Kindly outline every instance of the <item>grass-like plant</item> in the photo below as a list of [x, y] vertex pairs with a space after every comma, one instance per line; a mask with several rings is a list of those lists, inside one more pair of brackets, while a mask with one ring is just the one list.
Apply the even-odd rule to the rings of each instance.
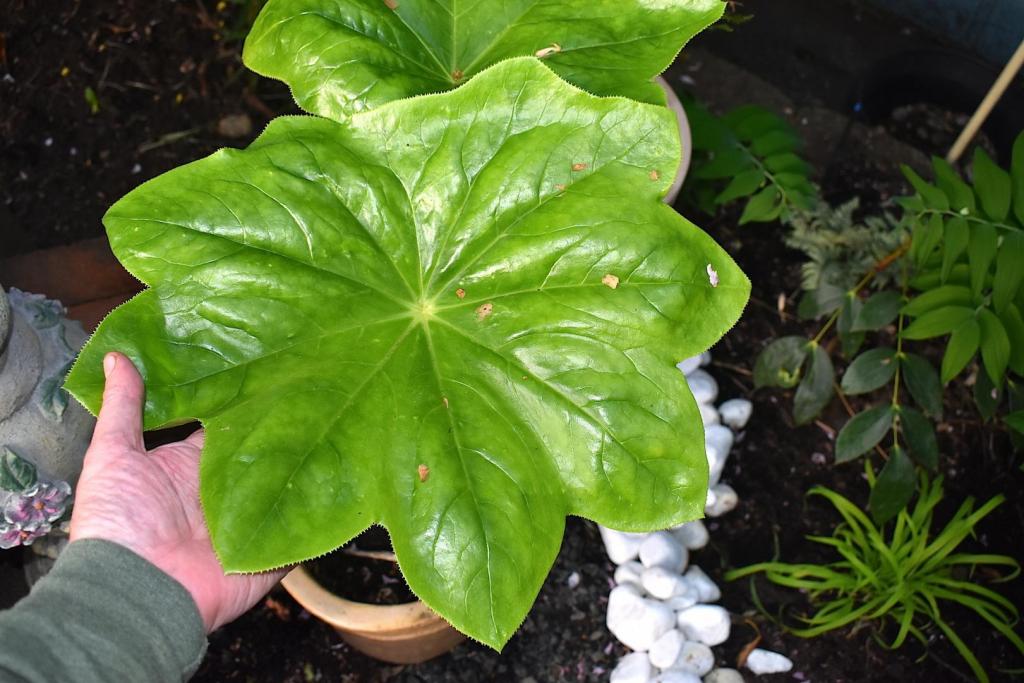
[[972, 533], [977, 524], [1004, 501], [1003, 495], [996, 496], [977, 509], [969, 497], [940, 532], [932, 534], [933, 511], [944, 496], [941, 477], [932, 481], [922, 478], [919, 497], [913, 509], [902, 509], [889, 529], [877, 525], [849, 499], [825, 487], [813, 487], [808, 495], [819, 495], [830, 501], [844, 519], [831, 536], [812, 536], [808, 539], [833, 548], [842, 558], [824, 565], [765, 562], [737, 569], [725, 574], [729, 581], [761, 573], [776, 584], [805, 591], [817, 608], [813, 614], [799, 618], [806, 626], [790, 629], [796, 636], [812, 637], [861, 621], [894, 622], [899, 628], [892, 642], [879, 641], [888, 648], [899, 648], [910, 635], [926, 644], [925, 625], [932, 622], [945, 634], [981, 682], [989, 679], [977, 657], [942, 615], [941, 603], [956, 603], [977, 613], [1024, 654], [1024, 642], [1013, 630], [1019, 614], [1015, 606], [1002, 595], [969, 579], [969, 574], [980, 565], [1011, 567], [1011, 573], [998, 582], [1010, 581], [1020, 573], [1019, 563], [1005, 555], [956, 552], [962, 542]]

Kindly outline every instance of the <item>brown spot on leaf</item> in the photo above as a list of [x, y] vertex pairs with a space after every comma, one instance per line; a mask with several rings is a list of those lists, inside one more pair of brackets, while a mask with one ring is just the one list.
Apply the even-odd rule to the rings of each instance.
[[573, 171], [582, 171], [588, 169], [588, 164], [579, 162], [575, 163], [571, 167]]
[[428, 466], [424, 464], [420, 464], [417, 469], [420, 482], [426, 482], [430, 474], [430, 470]]
[[390, 9], [392, 10], [396, 10], [398, 6], [398, 4], [396, 0], [384, 0], [384, 4]]
[[555, 184], [555, 186], [556, 190], [560, 191], [564, 191], [566, 189], [566, 185], [564, 184]]
[[442, 401], [443, 405], [446, 409], [449, 407], [449, 401], [447, 397], [442, 397]]
[[553, 43], [548, 47], [543, 48], [535, 52], [535, 56], [542, 59], [551, 55], [557, 53], [561, 51], [561, 46], [557, 43]]
[[657, 169], [654, 169], [650, 171], [649, 176], [652, 181], [657, 181], [660, 177], [660, 175]]
[[483, 320], [492, 314], [493, 310], [493, 303], [484, 303], [476, 309], [476, 313], [479, 320]]
[[604, 275], [601, 281], [605, 285], [612, 289], [616, 289], [619, 285], [620, 279], [613, 274], [609, 273]]
[[451, 73], [453, 81], [459, 81], [463, 79], [464, 75], [463, 70], [456, 69]]
[[456, 295], [460, 300], [465, 298], [466, 294], [466, 293], [465, 289], [461, 288], [460, 288], [455, 291]]

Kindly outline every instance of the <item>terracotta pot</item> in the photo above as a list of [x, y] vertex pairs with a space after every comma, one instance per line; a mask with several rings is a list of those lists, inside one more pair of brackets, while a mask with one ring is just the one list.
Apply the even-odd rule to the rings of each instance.
[[688, 171], [692, 155], [692, 138], [687, 116], [680, 100], [672, 88], [666, 80], [659, 76], [654, 80], [666, 93], [668, 107], [675, 113], [678, 122], [682, 152], [680, 164], [674, 182], [664, 200], [668, 204], [673, 204], [678, 196]]
[[345, 641], [357, 649], [379, 660], [401, 664], [420, 663], [450, 651], [466, 637], [457, 631], [420, 601], [398, 605], [377, 605], [355, 602], [340, 597], [323, 588], [301, 565], [286, 576], [281, 583], [295, 600], [312, 614], [334, 627]]

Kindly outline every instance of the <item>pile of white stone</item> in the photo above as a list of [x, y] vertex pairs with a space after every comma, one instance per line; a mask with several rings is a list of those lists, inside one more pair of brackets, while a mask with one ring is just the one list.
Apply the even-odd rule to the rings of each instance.
[[[732, 616], [722, 607], [715, 604], [722, 595], [717, 585], [697, 566], [689, 563], [689, 553], [705, 546], [709, 540], [708, 528], [699, 519], [666, 531], [650, 533], [630, 533], [600, 528], [608, 556], [617, 566], [608, 605], [607, 626], [614, 636], [633, 651], [622, 658], [611, 674], [611, 683], [702, 683], [735, 683], [742, 683], [743, 676], [735, 669], [715, 668], [715, 656], [711, 648], [728, 640]], [[752, 404], [744, 399], [731, 399], [714, 408], [719, 389], [714, 377], [700, 368], [710, 362], [709, 353], [682, 361], [678, 366], [685, 375], [702, 414], [711, 481], [704, 514], [716, 518], [734, 509], [738, 503], [736, 491], [720, 480], [737, 432], [743, 429], [752, 414]], [[754, 648], [744, 664], [754, 674], [785, 672], [792, 668], [792, 662], [778, 653]]]

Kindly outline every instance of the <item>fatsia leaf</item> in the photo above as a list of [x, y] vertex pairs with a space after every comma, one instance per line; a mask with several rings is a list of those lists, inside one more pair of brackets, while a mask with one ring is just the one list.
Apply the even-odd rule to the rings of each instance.
[[619, 95], [663, 105], [664, 94], [651, 80], [671, 63], [686, 41], [721, 17], [726, 4], [718, 0], [679, 0], [668, 2], [641, 0], [510, 0], [502, 2], [459, 3], [451, 0], [270, 0], [260, 13], [244, 45], [244, 62], [252, 71], [287, 82], [302, 109], [337, 120], [397, 99], [453, 89], [481, 70], [509, 58], [536, 55], [567, 81], [597, 95]]
[[702, 515], [708, 471], [699, 411], [674, 363], [707, 348], [736, 321], [750, 290], [744, 274], [710, 238], [658, 200], [673, 176], [680, 148], [670, 111], [620, 98], [598, 99], [566, 84], [533, 57], [498, 64], [455, 92], [395, 102], [341, 122], [311, 117], [280, 117], [246, 150], [224, 150], [151, 180], [115, 204], [104, 218], [114, 253], [149, 289], [108, 316], [83, 351], [66, 385], [92, 411], [100, 407], [103, 353], [120, 349], [138, 365], [147, 383], [144, 423], [149, 428], [199, 418], [207, 433], [201, 464], [201, 498], [215, 549], [227, 571], [255, 571], [316, 557], [344, 543], [375, 522], [387, 527], [404, 575], [413, 591], [457, 628], [500, 648], [524, 618], [559, 548], [565, 516], [573, 513], [625, 531], [661, 528]]

